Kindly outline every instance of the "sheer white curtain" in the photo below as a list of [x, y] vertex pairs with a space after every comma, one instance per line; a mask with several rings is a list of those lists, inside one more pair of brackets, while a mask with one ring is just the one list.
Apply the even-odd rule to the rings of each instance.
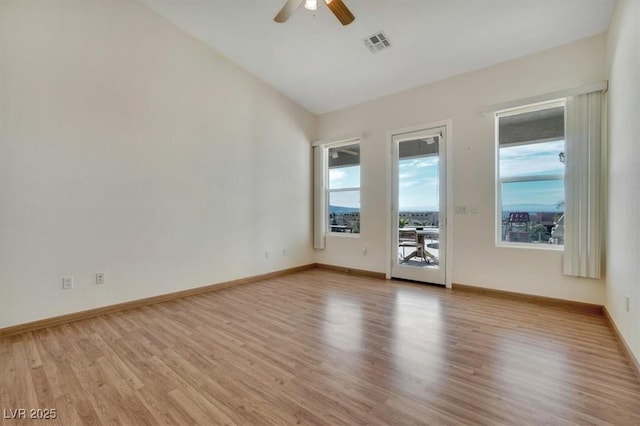
[[602, 157], [604, 152], [602, 91], [597, 91], [567, 98], [566, 121], [566, 138], [565, 142], [566, 156], [565, 181], [565, 233], [563, 270], [566, 275], [594, 278], [600, 278], [603, 259], [603, 190], [604, 164]]

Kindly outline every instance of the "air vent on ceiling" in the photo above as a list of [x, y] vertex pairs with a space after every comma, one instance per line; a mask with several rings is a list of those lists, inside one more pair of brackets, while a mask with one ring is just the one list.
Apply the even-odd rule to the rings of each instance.
[[391, 45], [388, 39], [384, 33], [380, 31], [362, 40], [367, 47], [372, 53], [376, 53], [381, 50], [388, 49]]

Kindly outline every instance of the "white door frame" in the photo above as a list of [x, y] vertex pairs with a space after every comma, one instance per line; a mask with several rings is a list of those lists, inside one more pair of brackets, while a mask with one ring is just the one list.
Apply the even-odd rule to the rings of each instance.
[[446, 214], [444, 219], [445, 233], [445, 288], [452, 288], [453, 254], [453, 173], [453, 138], [452, 119], [439, 121], [396, 129], [387, 131], [387, 198], [387, 202], [389, 207], [386, 224], [387, 245], [386, 268], [386, 278], [390, 280], [392, 265], [397, 256], [396, 235], [394, 235], [395, 228], [392, 224], [393, 208], [394, 201], [393, 196], [393, 163], [394, 159], [393, 152], [393, 135], [431, 129], [444, 126], [446, 132], [445, 147], [445, 161], [446, 191], [445, 198]]

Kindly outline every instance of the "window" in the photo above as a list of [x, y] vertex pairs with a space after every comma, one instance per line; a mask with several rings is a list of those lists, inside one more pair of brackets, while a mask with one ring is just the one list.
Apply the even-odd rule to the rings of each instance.
[[499, 245], [546, 245], [562, 246], [564, 242], [564, 221], [565, 199], [564, 188], [565, 164], [565, 105], [562, 101], [497, 113], [498, 166], [497, 175], [498, 213], [497, 224]]
[[360, 144], [352, 141], [347, 144], [333, 145], [326, 149], [328, 171], [326, 175], [328, 180], [326, 184], [327, 192], [326, 200], [327, 204], [327, 232], [360, 234]]

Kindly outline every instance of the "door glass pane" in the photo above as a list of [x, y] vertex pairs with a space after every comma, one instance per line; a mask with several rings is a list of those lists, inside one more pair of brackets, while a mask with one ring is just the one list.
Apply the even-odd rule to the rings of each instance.
[[440, 184], [439, 177], [440, 173], [439, 164], [439, 137], [428, 137], [399, 142], [398, 183], [398, 264], [406, 266], [421, 268], [439, 268], [439, 192]]

